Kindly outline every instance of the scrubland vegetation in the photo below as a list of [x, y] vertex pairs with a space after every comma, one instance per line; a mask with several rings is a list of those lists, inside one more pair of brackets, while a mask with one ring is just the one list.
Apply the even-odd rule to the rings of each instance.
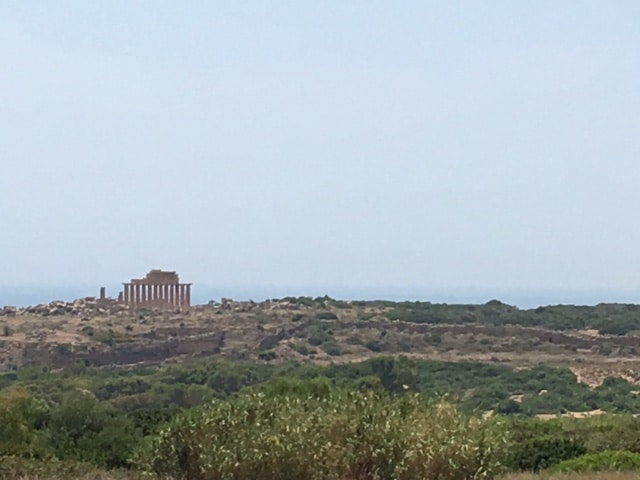
[[444, 402], [430, 402], [417, 395], [393, 397], [383, 393], [367, 392], [350, 392], [331, 388], [326, 382], [295, 385], [279, 385], [264, 392], [245, 394], [229, 400], [222, 400], [177, 416], [152, 440], [147, 452], [143, 452], [141, 464], [145, 470], [177, 478], [210, 479], [225, 478], [279, 480], [306, 478], [312, 480], [340, 478], [359, 479], [406, 479], [427, 478], [478, 479], [493, 478], [501, 469], [500, 456], [506, 445], [507, 431], [504, 422], [460, 414], [454, 405]]
[[[133, 312], [131, 317], [60, 318], [47, 334], [52, 338], [74, 338], [90, 342], [80, 348], [58, 343], [43, 345], [29, 339], [28, 322], [45, 327], [49, 318], [5, 317], [13, 330], [2, 341], [14, 349], [5, 355], [16, 361], [20, 338], [27, 339], [29, 359], [48, 359], [53, 363], [34, 366], [5, 363], [6, 372], [0, 374], [0, 478], [169, 479], [328, 479], [345, 480], [537, 478], [619, 478], [640, 468], [640, 392], [628, 362], [621, 377], [602, 375], [588, 386], [574, 374], [587, 358], [633, 360], [635, 346], [633, 332], [640, 329], [640, 312], [630, 305], [558, 306], [525, 311], [494, 301], [481, 305], [438, 305], [425, 302], [343, 302], [332, 299], [299, 297], [259, 303], [213, 305], [190, 312]], [[147, 349], [169, 355], [154, 365], [106, 366], [87, 352], [99, 352], [107, 358], [142, 358]], [[524, 361], [526, 356], [548, 355], [552, 362]], [[174, 356], [178, 345], [190, 345], [181, 356]], [[492, 355], [503, 354], [513, 362], [502, 362]], [[102, 340], [102, 332], [109, 332], [109, 343]]]
[[[96, 468], [131, 479], [145, 472], [158, 478], [218, 479], [291, 478], [328, 479], [399, 479], [422, 478], [458, 479], [491, 478], [511, 472], [577, 472], [636, 469], [640, 464], [640, 419], [623, 411], [636, 406], [632, 386], [620, 379], [609, 379], [595, 390], [578, 383], [569, 369], [542, 367], [518, 371], [496, 365], [435, 362], [380, 356], [361, 363], [325, 366], [292, 362], [277, 365], [245, 361], [206, 360], [159, 367], [99, 369], [78, 365], [57, 371], [39, 367], [20, 369], [0, 376], [0, 474], [57, 475], [61, 478], [88, 475]], [[535, 417], [537, 412], [560, 413], [570, 407], [598, 406], [611, 413], [585, 418], [560, 417], [544, 421]]]
[[456, 324], [473, 323], [497, 325], [515, 325], [545, 327], [551, 330], [572, 330], [595, 329], [601, 334], [624, 335], [640, 328], [640, 307], [633, 304], [601, 304], [594, 306], [557, 305], [522, 310], [493, 299], [484, 305], [459, 305], [433, 304], [429, 302], [381, 302], [389, 308], [387, 318], [416, 323], [441, 324]]

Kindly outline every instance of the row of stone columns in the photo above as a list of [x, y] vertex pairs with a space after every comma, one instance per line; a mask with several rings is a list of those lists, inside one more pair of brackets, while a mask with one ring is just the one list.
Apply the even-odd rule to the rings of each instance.
[[136, 306], [171, 306], [190, 307], [190, 292], [191, 284], [154, 284], [132, 283], [124, 283], [123, 298], [124, 303]]

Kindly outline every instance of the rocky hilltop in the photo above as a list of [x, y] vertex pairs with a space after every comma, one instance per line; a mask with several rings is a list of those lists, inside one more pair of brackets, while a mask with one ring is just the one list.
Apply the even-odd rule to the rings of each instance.
[[[422, 358], [453, 361], [471, 360], [527, 366], [536, 364], [573, 365], [576, 372], [596, 383], [599, 377], [616, 370], [620, 375], [635, 381], [636, 362], [640, 366], [640, 337], [633, 328], [640, 320], [635, 306], [613, 305], [590, 307], [554, 307], [525, 311], [493, 301], [483, 305], [439, 305], [422, 302], [396, 304], [392, 302], [344, 302], [325, 297], [314, 299], [304, 297], [242, 302], [227, 299], [185, 309], [163, 309], [133, 308], [113, 300], [88, 297], [68, 302], [58, 301], [22, 308], [7, 306], [0, 309], [0, 371], [39, 363], [55, 368], [79, 363], [97, 366], [173, 362], [192, 357], [219, 356], [234, 359], [256, 359], [268, 362], [295, 360], [327, 364], [362, 360], [376, 355], [399, 354]], [[603, 334], [597, 327], [610, 328], [616, 321], [632, 330], [622, 335]]]
[[0, 317], [7, 316], [57, 316], [61, 315], [84, 316], [107, 315], [121, 315], [129, 310], [130, 306], [121, 304], [114, 300], [110, 299], [99, 301], [94, 297], [85, 297], [71, 302], [57, 301], [53, 301], [47, 304], [42, 304], [33, 306], [23, 307], [5, 306], [0, 309]]

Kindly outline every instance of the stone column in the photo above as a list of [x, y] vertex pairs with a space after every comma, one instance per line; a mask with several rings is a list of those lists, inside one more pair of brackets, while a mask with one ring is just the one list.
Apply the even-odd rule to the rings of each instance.
[[129, 284], [125, 284], [127, 283], [123, 284], [123, 300], [125, 304], [128, 304], [129, 302]]
[[186, 284], [186, 292], [185, 305], [188, 307], [190, 307], [190, 301], [191, 303], [190, 295], [191, 291], [190, 293], [191, 284]]
[[140, 284], [136, 284], [135, 287], [135, 306], [140, 305], [141, 301], [142, 289]]
[[165, 306], [168, 302], [169, 294], [168, 286], [169, 285], [165, 284], [161, 287], [163, 287], [163, 303]]

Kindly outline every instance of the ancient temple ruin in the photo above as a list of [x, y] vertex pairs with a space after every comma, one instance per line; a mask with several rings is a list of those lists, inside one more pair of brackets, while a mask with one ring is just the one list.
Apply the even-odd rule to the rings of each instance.
[[174, 271], [165, 271], [154, 269], [149, 272], [143, 279], [133, 279], [128, 283], [124, 283], [124, 288], [122, 294], [122, 301], [127, 304], [134, 306], [155, 307], [179, 307], [186, 308], [190, 307], [191, 284], [187, 283], [180, 283], [178, 274]]

